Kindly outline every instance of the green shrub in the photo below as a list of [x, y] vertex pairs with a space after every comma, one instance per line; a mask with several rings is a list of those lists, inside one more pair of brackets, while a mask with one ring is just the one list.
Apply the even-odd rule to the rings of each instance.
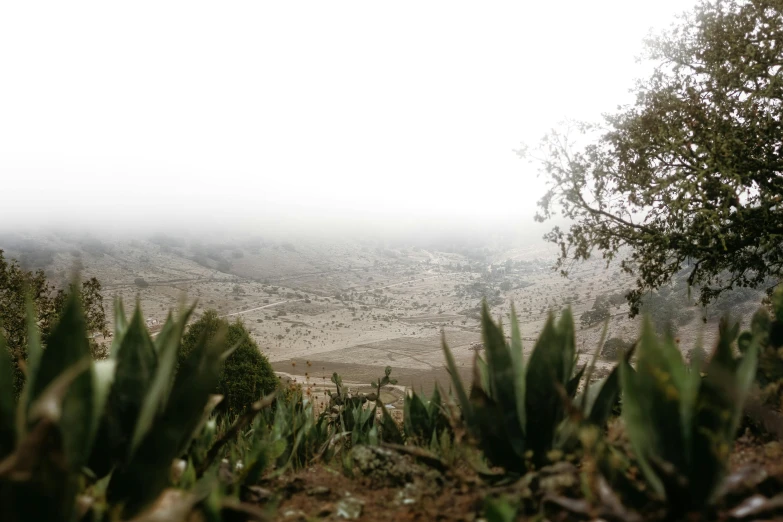
[[597, 300], [592, 309], [581, 314], [580, 319], [583, 327], [590, 327], [600, 323], [609, 319], [611, 315], [608, 307], [605, 303], [601, 303]]
[[222, 327], [228, 328], [227, 341], [229, 345], [236, 347], [226, 361], [222, 370], [218, 387], [215, 392], [225, 397], [218, 407], [221, 412], [240, 412], [261, 397], [274, 391], [278, 384], [277, 378], [267, 359], [261, 352], [242, 322], [238, 320], [230, 324], [213, 310], [209, 310], [190, 326], [183, 338], [183, 347], [179, 360], [184, 359], [204, 334], [209, 339]]
[[617, 360], [633, 346], [633, 343], [624, 340], [624, 339], [617, 337], [612, 337], [605, 342], [601, 353], [601, 358], [608, 360]]

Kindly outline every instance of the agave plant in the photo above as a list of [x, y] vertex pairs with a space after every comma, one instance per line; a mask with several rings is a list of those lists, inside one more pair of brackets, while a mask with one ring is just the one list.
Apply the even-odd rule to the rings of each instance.
[[307, 465], [316, 457], [322, 454], [326, 449], [330, 433], [329, 420], [325, 414], [315, 416], [312, 402], [304, 397], [300, 388], [296, 388], [293, 392], [284, 397], [279, 395], [276, 402], [276, 406], [273, 412], [267, 410], [264, 416], [260, 417], [255, 425], [258, 434], [272, 445], [272, 449], [268, 451], [267, 455], [275, 455], [275, 462], [279, 472], [292, 468], [297, 469]]
[[764, 308], [759, 309], [754, 315], [751, 321], [750, 330], [742, 333], [738, 340], [739, 350], [745, 353], [751, 345], [754, 337], [758, 345], [758, 363], [756, 379], [762, 388], [769, 388], [770, 394], [783, 394], [783, 386], [783, 288], [778, 288], [771, 297], [771, 305], [772, 315]]
[[109, 360], [96, 362], [91, 359], [84, 317], [77, 293], [73, 292], [57, 325], [47, 339], [45, 348], [40, 338], [32, 311], [27, 312], [29, 327], [25, 385], [17, 403], [6, 377], [10, 362], [4, 345], [0, 347], [0, 459], [0, 503], [6, 520], [73, 520], [77, 514], [75, 500], [86, 471], [93, 480], [111, 475], [105, 492], [109, 503], [126, 515], [133, 515], [146, 507], [170, 485], [170, 472], [173, 459], [184, 454], [205, 415], [211, 392], [217, 382], [221, 362], [229, 351], [217, 335], [213, 343], [203, 340], [178, 370], [176, 364], [181, 338], [190, 310], [175, 320], [170, 316], [154, 342], [145, 329], [138, 306], [131, 323], [127, 322], [120, 302], [116, 305], [115, 334]]
[[404, 410], [403, 427], [406, 440], [422, 445], [429, 445], [431, 449], [435, 449], [439, 444], [443, 434], [450, 436], [451, 429], [448, 419], [444, 413], [444, 407], [439, 388], [436, 384], [432, 394], [429, 398], [412, 390], [405, 395], [404, 402]]
[[402, 444], [404, 439], [403, 433], [392, 417], [383, 401], [381, 394], [384, 386], [397, 384], [397, 380], [391, 377], [392, 367], [386, 366], [384, 372], [384, 376], [379, 378], [371, 384], [375, 390], [375, 399], [376, 405], [374, 410], [379, 408], [381, 412], [380, 429], [379, 439], [385, 442], [397, 444]]
[[84, 317], [75, 291], [65, 307], [59, 322], [47, 339], [47, 348], [43, 346], [32, 310], [28, 304], [28, 338], [25, 385], [17, 402], [14, 398], [11, 376], [12, 367], [8, 351], [0, 334], [0, 431], [2, 438], [0, 469], [0, 503], [3, 507], [4, 520], [72, 520], [76, 511], [75, 503], [82, 468], [87, 462], [113, 374], [113, 361], [94, 363], [91, 358]]
[[225, 332], [210, 339], [203, 337], [178, 370], [176, 365], [182, 334], [191, 310], [186, 311], [177, 321], [169, 319], [153, 343], [142, 323], [141, 312], [138, 308], [126, 332], [120, 331], [121, 339], [116, 353], [117, 367], [115, 382], [109, 395], [105, 419], [107, 424], [124, 426], [118, 440], [113, 440], [111, 429], [105, 443], [110, 447], [121, 447], [130, 439], [123, 459], [122, 453], [112, 474], [107, 493], [110, 502], [123, 503], [126, 513], [135, 513], [152, 501], [169, 483], [169, 472], [172, 460], [185, 453], [204, 415], [212, 390], [216, 387], [222, 363], [231, 351], [226, 345]]
[[[476, 354], [473, 381], [469, 396], [459, 377], [453, 356], [444, 339], [443, 346], [447, 364], [466, 425], [491, 463], [512, 472], [523, 472], [531, 466], [539, 467], [547, 462], [547, 455], [555, 446], [558, 430], [565, 418], [565, 403], [573, 401], [585, 368], [576, 372], [576, 356], [573, 317], [567, 308], [558, 322], [550, 315], [528, 361], [524, 362], [520, 331], [515, 313], [512, 308], [510, 342], [506, 341], [502, 327], [493, 321], [484, 302], [481, 319], [486, 361]], [[617, 380], [608, 380], [599, 394], [600, 402], [590, 401], [587, 417], [602, 427], [611, 411], [604, 403], [617, 399]]]
[[757, 340], [751, 339], [741, 360], [734, 359], [732, 348], [739, 331], [739, 324], [731, 325], [726, 320], [721, 323], [719, 340], [711, 358], [701, 372], [701, 362], [695, 361], [687, 368], [680, 353], [671, 337], [659, 342], [649, 321], [645, 319], [638, 349], [638, 359], [635, 372], [627, 361], [621, 362], [620, 377], [623, 393], [623, 416], [630, 441], [642, 472], [653, 490], [666, 498], [670, 511], [676, 513], [702, 509], [713, 499], [726, 471], [730, 451], [746, 397], [756, 371], [757, 357]]
[[[337, 391], [331, 394], [330, 408], [329, 413], [330, 425], [340, 437], [345, 439], [343, 446], [351, 446], [361, 444], [377, 445], [381, 440], [393, 443], [403, 443], [403, 435], [399, 428], [381, 399], [381, 392], [384, 386], [396, 384], [396, 379], [391, 378], [392, 367], [387, 366], [383, 376], [370, 384], [376, 390], [368, 394], [352, 394], [347, 391], [340, 376], [335, 372], [332, 377], [332, 382], [336, 385]], [[374, 401], [373, 407], [368, 406]], [[380, 412], [380, 420], [377, 419]]]

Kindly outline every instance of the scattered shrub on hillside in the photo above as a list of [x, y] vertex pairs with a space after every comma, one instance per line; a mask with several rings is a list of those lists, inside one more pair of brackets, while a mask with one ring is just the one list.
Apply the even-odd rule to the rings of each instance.
[[686, 285], [677, 284], [673, 287], [663, 287], [656, 291], [649, 294], [643, 299], [640, 307], [641, 313], [649, 317], [656, 331], [660, 335], [666, 333], [674, 335], [679, 327], [687, 325], [695, 318], [696, 313], [692, 308], [688, 308], [689, 304]]
[[764, 295], [764, 291], [745, 287], [741, 287], [723, 292], [714, 302], [707, 306], [705, 311], [708, 318], [720, 318], [727, 314], [732, 314], [735, 316], [740, 313], [746, 311], [754, 312], [757, 305]]
[[218, 271], [227, 273], [230, 272], [231, 268], [231, 264], [228, 260], [221, 259], [218, 263], [216, 268]]
[[596, 299], [593, 309], [586, 311], [580, 315], [580, 320], [583, 327], [589, 327], [601, 323], [610, 318], [610, 312], [608, 306], [602, 302], [600, 304], [598, 299]]
[[227, 341], [230, 346], [238, 345], [227, 359], [222, 370], [218, 387], [214, 392], [225, 396], [218, 408], [224, 412], [240, 412], [264, 395], [271, 393], [277, 386], [278, 380], [267, 359], [260, 351], [258, 346], [250, 336], [243, 323], [238, 320], [231, 324], [219, 316], [215, 310], [207, 310], [201, 318], [189, 327], [183, 338], [183, 345], [180, 355], [180, 360], [186, 357], [204, 335], [208, 340], [222, 327], [228, 328]]
[[606, 341], [601, 352], [601, 358], [608, 360], [617, 360], [633, 346], [633, 343], [624, 340], [624, 339], [617, 337], [613, 337]]
[[162, 247], [184, 247], [186, 243], [182, 239], [164, 234], [158, 233], [149, 238], [149, 240], [152, 243]]
[[96, 256], [102, 256], [110, 252], [110, 248], [98, 239], [91, 238], [83, 240], [80, 244], [80, 246], [84, 251]]

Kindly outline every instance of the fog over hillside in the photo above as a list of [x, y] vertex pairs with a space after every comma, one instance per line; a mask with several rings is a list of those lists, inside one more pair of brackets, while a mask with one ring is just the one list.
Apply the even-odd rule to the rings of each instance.
[[241, 2], [231, 9], [213, 10], [205, 5], [147, 4], [157, 15], [146, 16], [141, 6], [110, 6], [96, 1], [72, 5], [50, 4], [45, 14], [24, 3], [10, 3], [0, 9], [0, 68], [10, 81], [0, 82], [0, 229], [67, 225], [127, 232], [202, 230], [277, 233], [350, 229], [364, 233], [405, 230], [472, 229], [506, 221], [528, 221], [544, 188], [534, 169], [513, 153], [523, 143], [532, 144], [566, 117], [598, 121], [602, 114], [632, 99], [626, 90], [649, 69], [635, 60], [643, 37], [652, 29], [663, 27], [692, 2], [670, 0], [630, 8], [624, 1], [589, 2], [570, 1], [564, 4], [501, 2], [491, 6], [454, 3], [403, 3], [392, 8], [347, 1], [338, 5], [311, 3], [302, 11], [292, 5]]

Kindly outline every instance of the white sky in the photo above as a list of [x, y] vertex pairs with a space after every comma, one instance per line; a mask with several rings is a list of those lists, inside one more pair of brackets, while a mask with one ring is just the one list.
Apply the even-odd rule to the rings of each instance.
[[252, 225], [268, 215], [306, 221], [339, 218], [357, 222], [383, 223], [390, 216], [485, 219], [531, 215], [543, 188], [534, 171], [511, 151], [524, 141], [532, 144], [565, 117], [593, 120], [626, 100], [634, 78], [642, 72], [634, 60], [650, 27], [662, 28], [693, 1], [572, 0], [556, 2], [363, 1], [357, 2], [2, 2], [0, 14], [0, 225], [88, 223], [110, 226], [153, 221], [162, 224], [189, 221]]

